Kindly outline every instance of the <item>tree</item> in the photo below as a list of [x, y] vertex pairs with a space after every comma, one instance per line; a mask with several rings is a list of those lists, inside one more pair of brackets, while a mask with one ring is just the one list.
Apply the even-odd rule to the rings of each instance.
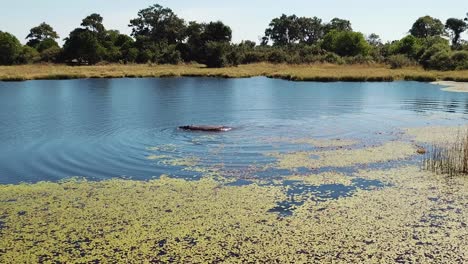
[[[188, 53], [183, 56], [185, 60], [192, 60], [209, 65], [209, 67], [221, 67], [217, 65], [225, 65], [227, 62], [220, 63], [224, 60], [222, 58], [215, 63], [213, 58], [215, 54], [222, 54], [225, 56], [229, 49], [225, 47], [230, 47], [229, 41], [230, 42], [232, 38], [232, 32], [231, 28], [220, 21], [205, 23], [190, 22], [186, 30], [187, 38], [187, 44]], [[209, 47], [207, 43], [211, 43]], [[226, 45], [221, 45], [223, 43]]]
[[254, 49], [256, 46], [257, 45], [256, 42], [249, 40], [243, 40], [245, 41], [241, 41], [241, 44], [240, 42], [239, 47], [247, 49]]
[[105, 49], [101, 46], [97, 37], [95, 33], [87, 29], [78, 28], [71, 32], [69, 37], [65, 39], [64, 50], [64, 55], [65, 59], [70, 60], [77, 60], [81, 63], [86, 62], [90, 64], [94, 64], [100, 61], [104, 55]]
[[410, 30], [410, 34], [418, 38], [426, 38], [432, 36], [439, 36], [443, 34], [444, 30], [444, 26], [442, 22], [438, 19], [434, 18], [430, 16], [425, 16], [417, 19]]
[[348, 56], [367, 55], [369, 51], [370, 47], [366, 41], [363, 34], [358, 32], [344, 31], [340, 31], [334, 30], [325, 35], [322, 45], [323, 48], [328, 51], [333, 52], [341, 56]]
[[300, 30], [298, 22], [298, 17], [295, 15], [288, 16], [284, 14], [280, 18], [275, 18], [270, 22], [269, 27], [265, 31], [265, 36], [263, 42], [268, 43], [268, 40], [272, 40], [274, 45], [282, 46], [291, 44], [300, 41]]
[[176, 44], [182, 41], [186, 38], [186, 26], [185, 21], [177, 16], [171, 9], [162, 7], [162, 6], [156, 4], [138, 12], [138, 17], [131, 20], [129, 25], [132, 29], [132, 36], [137, 38], [143, 36], [148, 40], [156, 43], [160, 43], [164, 42], [168, 44]]
[[93, 13], [82, 20], [81, 26], [85, 27], [87, 29], [96, 33], [100, 35], [104, 33], [105, 32], [105, 28], [103, 24], [103, 17], [100, 15], [96, 13]]
[[457, 46], [459, 45], [460, 38], [462, 33], [468, 29], [468, 24], [464, 21], [460, 19], [454, 18], [449, 18], [446, 22], [445, 28], [450, 37], [452, 41], [452, 46], [456, 47]]
[[59, 44], [54, 40], [60, 37], [54, 30], [51, 26], [43, 22], [38, 26], [31, 29], [29, 34], [27, 35], [26, 39], [29, 39], [27, 45], [34, 48], [39, 52], [52, 48], [59, 48]]
[[37, 26], [32, 28], [26, 38], [26, 39], [30, 39], [29, 40], [27, 44], [28, 46], [37, 48], [40, 43], [47, 40], [49, 44], [50, 44], [53, 40], [56, 44], [55, 39], [59, 38], [59, 36], [55, 30], [48, 24], [44, 22]]
[[9, 33], [0, 31], [0, 65], [10, 65], [15, 64], [19, 55], [22, 50], [22, 46], [19, 41], [16, 37]]
[[417, 38], [412, 35], [408, 35], [400, 40], [393, 42], [390, 46], [389, 50], [390, 54], [394, 55], [395, 54], [403, 54], [410, 58], [414, 59], [418, 59], [423, 49], [423, 42], [422, 40]]
[[372, 46], [377, 47], [375, 46], [380, 46], [382, 45], [382, 41], [379, 35], [375, 34], [376, 33], [371, 33], [367, 38], [367, 42]]
[[316, 17], [310, 18], [304, 17], [300, 17], [297, 21], [299, 29], [299, 41], [302, 43], [310, 44], [314, 44], [318, 42], [323, 37], [324, 33], [324, 29], [322, 24], [322, 20]]
[[217, 22], [211, 22], [205, 25], [204, 24], [202, 35], [201, 33], [201, 38], [203, 42], [210, 42], [208, 41], [217, 42], [230, 42], [232, 38], [232, 32], [231, 28], [220, 21], [215, 21]]
[[351, 24], [352, 23], [348, 20], [337, 18], [333, 18], [330, 22], [325, 25], [324, 26], [324, 34], [326, 34], [334, 30], [337, 31], [351, 31], [353, 30]]

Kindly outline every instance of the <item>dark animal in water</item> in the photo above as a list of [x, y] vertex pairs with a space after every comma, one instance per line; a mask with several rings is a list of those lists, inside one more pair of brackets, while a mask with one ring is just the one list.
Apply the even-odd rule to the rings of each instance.
[[187, 126], [180, 126], [179, 129], [192, 131], [196, 131], [215, 132], [226, 132], [232, 130], [232, 128], [231, 127], [223, 126], [217, 126], [199, 125], [189, 125]]

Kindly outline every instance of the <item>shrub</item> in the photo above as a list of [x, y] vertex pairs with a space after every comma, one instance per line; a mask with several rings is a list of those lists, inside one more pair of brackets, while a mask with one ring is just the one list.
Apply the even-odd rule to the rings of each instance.
[[226, 56], [227, 61], [228, 65], [233, 66], [238, 66], [241, 62], [242, 58], [241, 56], [241, 52], [235, 49], [231, 49], [231, 50]]
[[147, 49], [145, 50], [140, 50], [136, 60], [139, 63], [144, 63], [153, 62], [154, 58], [154, 54], [151, 50]]
[[23, 46], [21, 51], [17, 59], [17, 62], [21, 64], [29, 64], [38, 62], [40, 59], [40, 55], [38, 51], [36, 49], [29, 46]]
[[410, 58], [414, 59], [418, 59], [421, 54], [423, 47], [422, 40], [415, 37], [411, 35], [408, 35], [400, 40], [393, 42], [389, 47], [389, 53], [394, 55], [399, 54], [403, 54]]
[[59, 60], [62, 50], [58, 47], [51, 47], [51, 48], [44, 50], [40, 53], [41, 61], [46, 62], [56, 62]]
[[206, 44], [205, 49], [205, 57], [203, 58], [203, 62], [205, 63], [207, 67], [212, 68], [218, 68], [227, 66], [229, 63], [227, 57], [228, 52], [230, 52], [231, 48], [229, 43], [225, 42], [215, 42], [211, 41]]
[[425, 69], [426, 68], [433, 68], [432, 65], [436, 62], [431, 59], [435, 54], [443, 52], [448, 53], [452, 52], [451, 51], [450, 46], [447, 44], [442, 43], [438, 42], [440, 43], [435, 43], [434, 45], [428, 46], [428, 47], [424, 52], [419, 61]]
[[241, 57], [241, 63], [244, 64], [255, 63], [259, 62], [266, 61], [267, 56], [266, 56], [265, 52], [255, 51], [250, 51], [243, 53], [243, 55]]
[[162, 52], [158, 54], [156, 60], [158, 63], [167, 64], [178, 64], [183, 61], [182, 60], [181, 52], [177, 49], [176, 45], [168, 45]]
[[324, 36], [322, 44], [322, 48], [330, 52], [333, 52], [341, 56], [348, 56], [367, 55], [370, 49], [370, 46], [362, 33], [349, 31], [339, 31], [333, 30]]
[[444, 71], [451, 70], [455, 67], [454, 66], [452, 62], [451, 55], [449, 51], [439, 51], [439, 52], [431, 56], [429, 60], [426, 63], [426, 67], [429, 69], [440, 70]]
[[286, 52], [284, 50], [280, 49], [275, 49], [269, 53], [268, 56], [267, 60], [272, 63], [283, 63], [287, 62], [288, 58], [288, 56]]
[[455, 69], [458, 70], [463, 70], [468, 69], [468, 51], [455, 51], [457, 52], [453, 52], [451, 56], [451, 60]]
[[345, 57], [344, 60], [346, 64], [370, 64], [374, 63], [374, 61], [372, 57], [370, 56], [356, 55], [358, 56], [349, 57]]
[[0, 65], [9, 65], [13, 64], [17, 62], [17, 58], [22, 50], [22, 47], [19, 41], [16, 37], [9, 33], [0, 31]]
[[416, 62], [410, 59], [405, 55], [401, 54], [397, 54], [399, 55], [393, 55], [387, 58], [386, 62], [389, 64], [392, 69], [397, 69], [405, 67], [412, 66], [416, 64]]
[[321, 62], [323, 62], [335, 64], [344, 64], [344, 59], [336, 54], [331, 52], [327, 52], [321, 59]]

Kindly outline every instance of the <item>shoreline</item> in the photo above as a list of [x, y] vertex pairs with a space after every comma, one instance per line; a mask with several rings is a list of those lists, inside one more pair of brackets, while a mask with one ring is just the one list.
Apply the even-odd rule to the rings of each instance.
[[446, 88], [441, 88], [442, 91], [460, 93], [467, 93], [468, 91], [468, 82], [463, 82], [445, 81], [436, 81], [438, 82], [433, 82], [430, 84], [438, 85]]
[[0, 81], [9, 82], [35, 80], [58, 80], [100, 78], [157, 78], [180, 77], [204, 77], [227, 78], [248, 78], [261, 76], [292, 81], [341, 82], [381, 82], [404, 81], [438, 82], [442, 81], [461, 82], [468, 82], [468, 70], [462, 71], [426, 71], [419, 67], [414, 67], [399, 69], [391, 69], [384, 65], [336, 65], [326, 64], [296, 65], [280, 64], [258, 63], [225, 68], [207, 68], [198, 64], [164, 65], [136, 64], [128, 65], [114, 64], [95, 66], [70, 66], [55, 64], [22, 65], [16, 66], [0, 66]]

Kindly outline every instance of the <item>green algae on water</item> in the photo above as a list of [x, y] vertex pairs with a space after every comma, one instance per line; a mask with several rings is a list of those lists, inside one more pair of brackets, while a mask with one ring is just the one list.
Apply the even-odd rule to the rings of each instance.
[[364, 164], [382, 162], [403, 159], [413, 156], [416, 152], [416, 147], [408, 143], [400, 142], [390, 142], [380, 146], [372, 147], [361, 149], [341, 149], [330, 151], [304, 151], [289, 153], [271, 153], [270, 156], [276, 158], [277, 162], [274, 166], [278, 168], [291, 170], [299, 168], [309, 168], [313, 169], [327, 167], [344, 167], [359, 164]]
[[37, 262], [172, 262], [231, 262], [358, 263], [393, 263], [397, 262], [428, 263], [463, 263], [468, 261], [466, 238], [468, 234], [466, 223], [468, 216], [468, 179], [462, 178], [446, 179], [411, 166], [386, 170], [357, 172], [352, 177], [382, 180], [392, 184], [377, 190], [357, 190], [352, 196], [322, 201], [304, 200], [291, 217], [281, 217], [268, 211], [287, 198], [282, 187], [252, 184], [247, 186], [224, 186], [213, 180], [187, 181], [165, 177], [145, 182], [126, 180], [111, 180], [99, 182], [78, 181], [0, 186], [0, 218], [2, 222], [0, 245], [0, 263]]
[[345, 186], [351, 186], [352, 184], [353, 177], [348, 176], [340, 173], [330, 172], [325, 172], [327, 173], [323, 173], [314, 175], [298, 175], [288, 176], [284, 178], [287, 180], [299, 181], [301, 182], [308, 185], [317, 186], [333, 184], [341, 184]]

